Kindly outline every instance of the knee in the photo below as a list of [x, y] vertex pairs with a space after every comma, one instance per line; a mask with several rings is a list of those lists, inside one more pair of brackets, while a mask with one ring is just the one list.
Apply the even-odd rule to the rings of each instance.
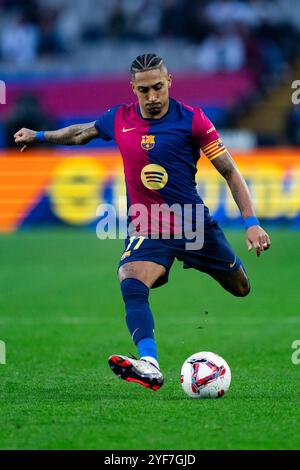
[[135, 301], [140, 301], [141, 299], [148, 300], [149, 290], [149, 289], [144, 283], [137, 279], [131, 278], [127, 278], [122, 281], [120, 285], [123, 299], [125, 303], [132, 301], [137, 302]]
[[251, 288], [250, 284], [248, 280], [246, 280], [246, 281], [240, 284], [233, 290], [232, 294], [237, 297], [246, 297], [250, 292]]

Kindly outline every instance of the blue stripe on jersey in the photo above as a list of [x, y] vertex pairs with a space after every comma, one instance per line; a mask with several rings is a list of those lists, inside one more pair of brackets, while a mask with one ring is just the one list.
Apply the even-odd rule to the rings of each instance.
[[194, 115], [193, 111], [181, 105], [180, 102], [170, 99], [170, 107], [168, 113], [160, 119], [151, 119], [149, 123], [150, 124], [149, 135], [155, 135], [155, 144], [154, 148], [148, 151], [149, 159], [151, 163], [161, 165], [168, 172], [168, 182], [166, 186], [159, 190], [160, 195], [167, 203], [171, 204], [176, 202], [180, 204], [187, 203], [203, 203], [196, 189], [195, 176], [197, 169], [196, 165], [199, 158], [199, 147], [192, 141], [192, 124]]

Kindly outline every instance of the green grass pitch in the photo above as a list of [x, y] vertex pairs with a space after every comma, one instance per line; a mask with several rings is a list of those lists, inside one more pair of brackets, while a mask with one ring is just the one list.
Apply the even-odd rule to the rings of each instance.
[[[179, 261], [174, 264], [168, 285], [151, 292], [151, 303], [156, 322], [156, 331], [161, 367], [165, 376], [165, 386], [157, 392], [119, 380], [109, 369], [106, 358], [113, 353], [127, 354], [135, 351], [125, 326], [123, 306], [116, 275], [116, 269], [123, 245], [123, 241], [99, 241], [92, 232], [66, 230], [26, 232], [0, 236], [0, 340], [5, 341], [7, 350], [6, 365], [0, 365], [0, 394], [1, 406], [0, 449], [145, 449], [149, 450], [218, 449], [295, 449], [300, 447], [300, 366], [292, 363], [292, 342], [300, 337], [299, 307], [300, 303], [299, 276], [300, 245], [299, 233], [282, 230], [271, 232], [273, 247], [259, 258], [247, 252], [242, 232], [227, 232], [227, 236], [245, 264], [252, 282], [252, 293], [245, 299], [234, 298], [207, 276], [192, 270], [183, 270]], [[179, 382], [180, 366], [189, 355], [202, 350], [213, 351], [223, 356], [231, 366], [232, 374], [231, 388], [224, 398], [217, 400], [192, 400], [183, 393]]]

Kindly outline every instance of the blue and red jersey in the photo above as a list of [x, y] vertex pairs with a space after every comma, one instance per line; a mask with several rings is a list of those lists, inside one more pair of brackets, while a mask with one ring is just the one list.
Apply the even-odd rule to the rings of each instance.
[[[146, 119], [142, 117], [138, 103], [115, 106], [102, 115], [96, 122], [96, 127], [101, 138], [105, 140], [115, 140], [123, 159], [124, 171], [128, 202], [128, 208], [134, 204], [142, 204], [150, 210], [153, 204], [159, 205], [166, 204], [170, 207], [174, 204], [204, 204], [197, 192], [195, 178], [197, 170], [197, 162], [200, 157], [200, 148], [211, 161], [226, 151], [217, 131], [211, 122], [200, 108], [193, 108], [170, 98], [168, 111], [163, 117]], [[207, 208], [205, 208], [206, 221], [211, 219]]]

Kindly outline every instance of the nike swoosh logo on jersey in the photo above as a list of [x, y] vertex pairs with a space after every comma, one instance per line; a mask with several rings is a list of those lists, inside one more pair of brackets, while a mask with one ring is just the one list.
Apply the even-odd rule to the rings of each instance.
[[137, 128], [127, 128], [123, 127], [122, 131], [125, 133], [126, 132], [132, 131], [133, 130]]
[[236, 257], [233, 263], [230, 263], [230, 268], [233, 268], [236, 263], [237, 260]]

